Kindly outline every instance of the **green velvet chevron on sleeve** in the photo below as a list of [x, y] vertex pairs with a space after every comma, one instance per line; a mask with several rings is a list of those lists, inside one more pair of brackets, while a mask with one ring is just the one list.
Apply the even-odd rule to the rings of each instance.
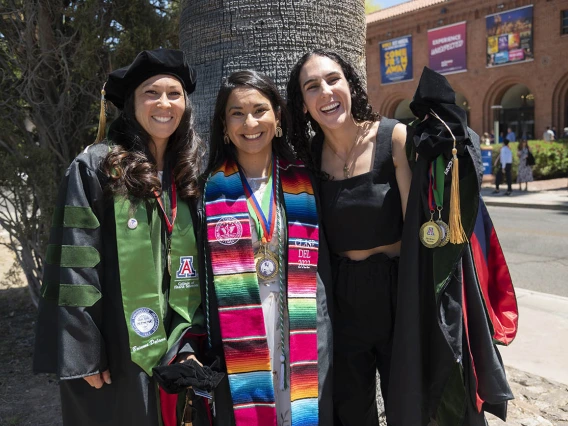
[[100, 225], [99, 221], [90, 207], [74, 206], [65, 205], [63, 208], [59, 207], [54, 211], [52, 223], [53, 227], [79, 228], [88, 229], [97, 229]]
[[57, 245], [50, 244], [47, 248], [46, 263], [52, 265], [59, 265], [60, 267], [77, 268], [91, 268], [97, 265], [100, 261], [100, 255], [98, 251], [95, 247], [89, 246]]
[[89, 307], [94, 305], [102, 296], [99, 290], [90, 284], [60, 284], [59, 289], [59, 301], [58, 299], [59, 306], [82, 307]]

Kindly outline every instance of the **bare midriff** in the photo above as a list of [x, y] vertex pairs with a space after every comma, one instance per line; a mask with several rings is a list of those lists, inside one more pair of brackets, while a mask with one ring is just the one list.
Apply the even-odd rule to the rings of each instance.
[[399, 241], [389, 245], [385, 245], [377, 247], [371, 249], [361, 250], [351, 250], [339, 253], [340, 255], [356, 261], [360, 261], [364, 260], [370, 256], [379, 253], [383, 253], [390, 257], [394, 257], [399, 256], [400, 252], [401, 242]]

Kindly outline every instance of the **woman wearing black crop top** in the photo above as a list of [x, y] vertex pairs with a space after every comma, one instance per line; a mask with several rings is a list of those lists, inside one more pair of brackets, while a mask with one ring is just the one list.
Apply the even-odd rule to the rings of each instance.
[[[293, 134], [291, 139], [299, 155], [321, 174], [320, 191], [322, 219], [333, 256], [336, 303], [334, 326], [334, 399], [337, 422], [345, 426], [379, 426], [375, 398], [375, 371], [380, 371], [382, 398], [387, 399], [391, 353], [393, 322], [395, 314], [397, 269], [403, 220], [412, 176], [405, 153], [406, 128], [395, 121], [384, 118], [373, 112], [359, 78], [352, 66], [335, 53], [318, 49], [304, 55], [293, 68], [287, 88], [288, 105], [293, 117]], [[310, 126], [316, 134], [310, 143]]]

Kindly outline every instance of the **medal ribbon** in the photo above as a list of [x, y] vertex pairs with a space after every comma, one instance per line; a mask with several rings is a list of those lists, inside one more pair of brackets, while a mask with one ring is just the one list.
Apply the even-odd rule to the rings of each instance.
[[171, 193], [172, 191], [171, 200], [171, 222], [166, 211], [162, 198], [158, 192], [159, 191], [154, 191], [157, 201], [163, 213], [167, 228], [168, 236], [171, 236], [177, 215], [177, 204], [176, 189], [175, 180], [172, 171], [171, 184]]
[[444, 160], [442, 155], [439, 155], [435, 161], [431, 163], [429, 176], [430, 178], [429, 201], [429, 205], [431, 209], [436, 210], [436, 208], [441, 209], [443, 208], [444, 190], [445, 177], [444, 170]]
[[[276, 201], [275, 194], [276, 190], [275, 185], [275, 180], [273, 176], [275, 168], [274, 160], [273, 158], [268, 186], [270, 189], [269, 197], [263, 196], [262, 201], [261, 199], [262, 207], [258, 202], [245, 176], [240, 167], [239, 168], [239, 174], [242, 182], [250, 213], [251, 208], [253, 212], [251, 215], [256, 224], [260, 223], [260, 230], [263, 235], [259, 234], [259, 238], [263, 243], [271, 241], [274, 232], [276, 221]], [[265, 217], [264, 210], [268, 210], [268, 219]]]

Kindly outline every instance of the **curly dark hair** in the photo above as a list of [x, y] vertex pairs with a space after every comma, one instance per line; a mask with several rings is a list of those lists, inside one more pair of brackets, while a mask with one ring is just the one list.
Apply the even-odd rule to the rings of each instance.
[[233, 90], [237, 88], [250, 88], [256, 90], [269, 99], [274, 112], [280, 112], [280, 126], [282, 130], [282, 137], [273, 139], [272, 147], [273, 151], [278, 157], [291, 161], [295, 159], [294, 150], [288, 140], [289, 126], [290, 120], [286, 104], [273, 81], [266, 75], [253, 70], [243, 70], [232, 73], [222, 84], [217, 95], [213, 118], [211, 124], [209, 161], [204, 175], [206, 179], [211, 172], [219, 167], [228, 159], [237, 160], [237, 152], [233, 143], [225, 144], [223, 139], [224, 133], [225, 111], [228, 99]]
[[368, 96], [364, 88], [359, 75], [352, 65], [336, 52], [323, 49], [314, 49], [301, 57], [292, 69], [287, 86], [287, 105], [292, 120], [291, 125], [290, 140], [300, 159], [314, 169], [319, 169], [311, 153], [310, 142], [314, 133], [314, 141], [322, 142], [324, 136], [321, 128], [309, 113], [303, 113], [304, 102], [299, 79], [302, 68], [309, 59], [314, 56], [326, 57], [337, 63], [341, 68], [351, 90], [351, 98], [352, 104], [351, 113], [356, 122], [369, 121], [376, 121], [380, 119], [380, 115], [374, 111], [369, 103]]
[[[108, 141], [111, 146], [110, 152], [102, 163], [102, 170], [109, 178], [108, 191], [112, 194], [122, 194], [142, 199], [155, 198], [155, 191], [161, 194], [162, 190], [162, 185], [158, 177], [156, 161], [149, 148], [153, 142], [150, 136], [138, 122], [135, 117], [135, 96], [133, 91], [127, 98], [119, 117], [112, 123], [109, 130]], [[187, 200], [200, 194], [198, 183], [199, 167], [204, 150], [202, 142], [194, 129], [192, 107], [187, 93], [184, 89], [185, 109], [179, 125], [169, 139], [165, 154], [164, 163], [172, 170], [178, 193], [181, 198]]]

